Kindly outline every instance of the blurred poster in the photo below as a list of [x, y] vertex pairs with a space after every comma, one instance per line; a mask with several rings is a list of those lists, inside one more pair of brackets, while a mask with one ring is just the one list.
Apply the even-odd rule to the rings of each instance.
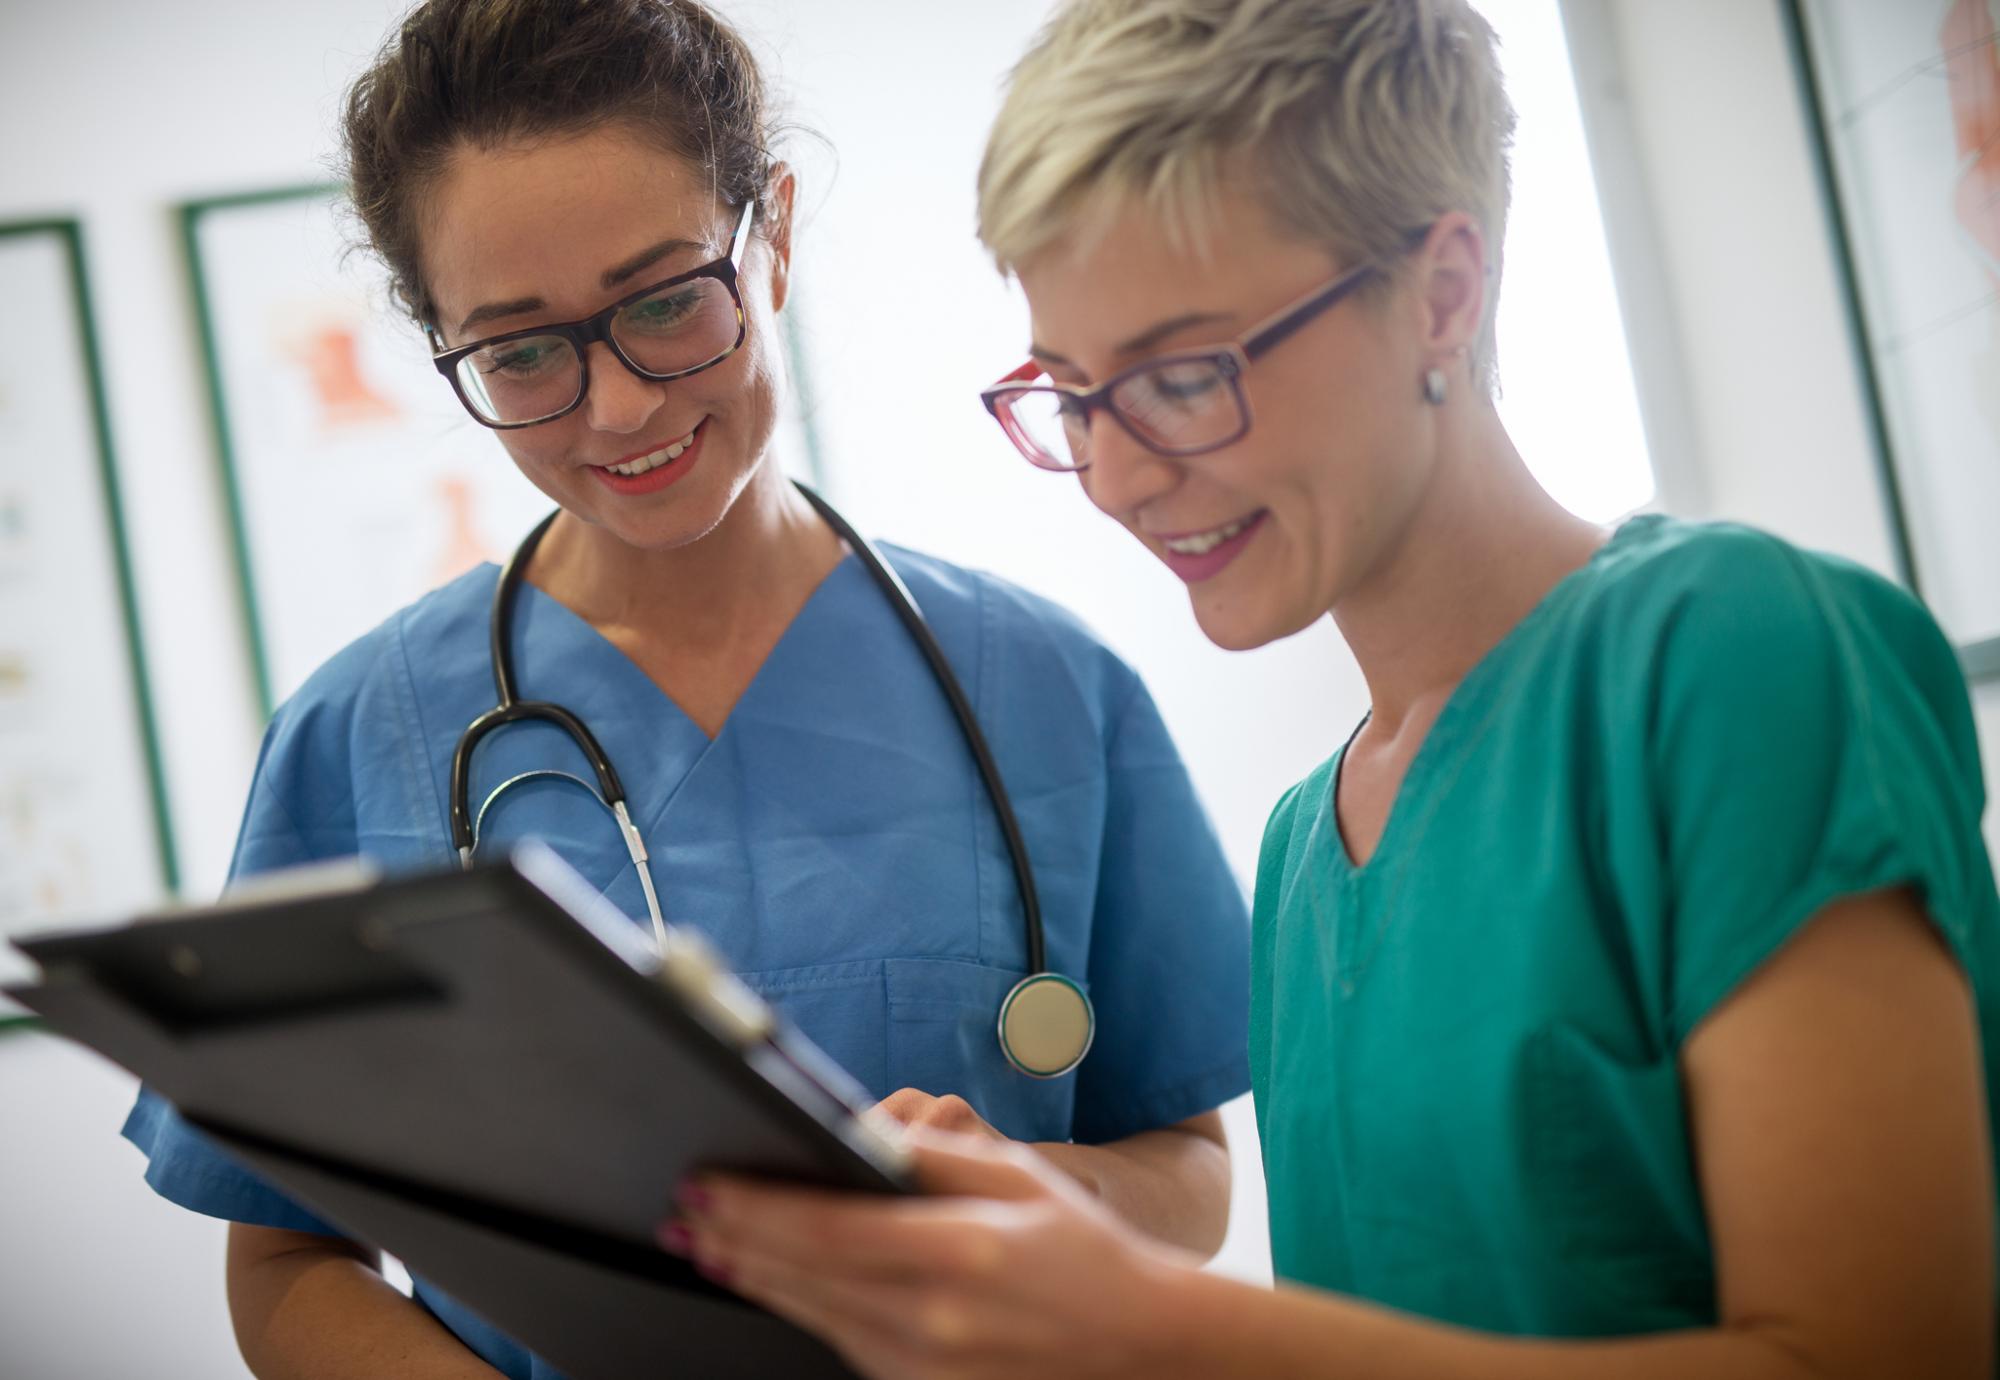
[[[78, 230], [72, 221], [0, 226], [0, 293], [17, 347], [0, 379], [0, 939], [60, 922], [109, 918], [155, 904], [172, 885], [172, 850], [134, 614]], [[33, 966], [0, 943], [0, 981], [27, 977]]]
[[[552, 504], [518, 472], [493, 433], [470, 419], [434, 367], [423, 334], [394, 304], [384, 270], [355, 241], [339, 190], [320, 186], [191, 203], [181, 213], [199, 304], [219, 445], [236, 526], [238, 553], [260, 685], [267, 710], [288, 696], [326, 659], [402, 606], [483, 562], [500, 562]], [[795, 421], [781, 429], [780, 445], [800, 454], [805, 450]]]
[[1893, 471], [1905, 508], [1909, 556], [1924, 598], [1977, 672], [2000, 675], [2000, 40], [1993, 0], [1793, 0], [1848, 239]]
[[468, 418], [432, 365], [421, 331], [395, 311], [384, 272], [362, 253], [348, 253], [338, 190], [316, 187], [195, 203], [183, 208], [183, 226], [198, 296], [218, 439], [229, 493], [259, 682], [267, 710], [291, 694], [318, 665], [404, 604], [485, 560], [498, 560], [550, 505], [514, 468], [492, 435]]

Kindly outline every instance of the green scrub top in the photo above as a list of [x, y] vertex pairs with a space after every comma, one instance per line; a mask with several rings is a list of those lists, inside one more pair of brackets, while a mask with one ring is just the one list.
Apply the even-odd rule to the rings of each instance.
[[1862, 569], [1745, 528], [1646, 517], [1628, 520], [1585, 566], [1562, 581], [1460, 683], [1410, 766], [1374, 856], [1357, 868], [1339, 836], [1333, 808], [1339, 753], [1281, 800], [1266, 830], [1254, 903], [1250, 1052], [1278, 1276], [1463, 1326], [1517, 1335], [1610, 1336], [1714, 1324], [1715, 1272], [1676, 1064], [1689, 1033], [1812, 916], [1840, 897], [1905, 883], [1915, 888], [1977, 993], [1991, 1115], [2000, 1060], [2000, 901], [1978, 826], [1985, 798], [1967, 692], [1950, 646], [1914, 599]]

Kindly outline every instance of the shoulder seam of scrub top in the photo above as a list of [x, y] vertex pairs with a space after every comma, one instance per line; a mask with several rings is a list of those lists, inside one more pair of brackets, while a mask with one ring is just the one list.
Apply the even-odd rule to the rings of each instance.
[[[229, 872], [224, 884], [224, 892], [238, 878], [237, 867], [245, 842], [250, 836], [247, 831], [251, 808], [257, 796], [256, 783], [267, 757], [271, 735], [277, 730], [279, 715], [285, 711], [282, 705], [267, 727], [265, 749], [260, 752], [256, 766], [253, 770], [253, 786], [247, 794], [237, 840], [233, 848]], [[267, 789], [263, 793], [269, 803], [267, 807], [275, 810], [298, 845], [297, 851], [302, 861], [313, 860], [316, 856], [307, 844], [306, 835], [280, 793]]]
[[[1078, 707], [1091, 716], [1101, 738], [1109, 738], [1112, 719], [1129, 706], [1130, 698], [1144, 688], [1144, 679], [1095, 629], [1070, 608], [989, 571], [953, 566], [981, 591], [982, 606], [992, 611], [991, 622], [998, 626], [1002, 606], [1015, 614], [1022, 624], [1023, 640], [1031, 637], [1062, 664], [1066, 689], [1074, 696]], [[1126, 697], [1114, 707], [1107, 701], [1112, 682], [1122, 679]]]
[[1840, 693], [1859, 724], [1862, 756], [1869, 792], [1886, 817], [1895, 814], [1895, 807], [1884, 787], [1886, 773], [1874, 732], [1878, 717], [1870, 685], [1862, 669], [1862, 657], [1853, 642], [1851, 626], [1835, 612], [1817, 572], [1811, 570], [1802, 553], [1778, 543], [1788, 569], [1801, 588], [1830, 638], [1842, 675]]
[[[1878, 821], [1895, 819], [1900, 811], [1885, 789], [1885, 769], [1872, 727], [1878, 716], [1864, 659], [1853, 641], [1853, 628], [1826, 583], [1849, 569], [1865, 580], [1881, 581], [1881, 577], [1863, 567], [1799, 548], [1762, 530], [1733, 523], [1677, 524], [1690, 533], [1691, 544], [1652, 554], [1663, 560], [1737, 557], [1780, 567], [1787, 585], [1781, 596], [1794, 619], [1810, 622], [1814, 637], [1822, 641], [1839, 683], [1828, 691], [1838, 698], [1845, 720], [1856, 726], [1858, 765]], [[1882, 841], [1891, 851], [1873, 866], [1789, 895], [1778, 911], [1797, 911], [1777, 930], [1778, 948], [1791, 941], [1819, 910], [1839, 899], [1919, 879], [1920, 867], [1894, 829], [1882, 828]], [[1664, 1013], [1667, 1040], [1677, 1048], [1714, 1009], [1718, 999], [1711, 998], [1692, 1011], [1681, 997], [1670, 997]], [[1770, 956], [1754, 952], [1769, 935], [1760, 929], [1754, 937], [1716, 956], [1696, 971], [1711, 975], [1752, 967]], [[1925, 902], [1961, 968], [1971, 968], [1959, 941], [1964, 929], [1936, 912], [1939, 904], [1955, 904], [1957, 897], [1926, 896]], [[1693, 591], [1712, 613], [1729, 611], [1738, 595], [1711, 586]], [[1723, 538], [1726, 546], [1700, 542], [1709, 535]], [[1728, 990], [1735, 990], [1747, 974], [1740, 972]], [[1743, 949], [1752, 951], [1751, 962], [1745, 963]]]
[[[953, 564], [921, 552], [891, 545], [887, 551], [908, 563], [925, 583], [960, 584], [973, 606], [974, 660], [969, 681], [974, 707], [984, 726], [1001, 705], [1003, 625], [1014, 614], [1021, 642], [1056, 660], [1066, 690], [1093, 728], [1107, 782], [1121, 772], [1158, 769], [1166, 764], [1148, 762], [1122, 767], [1114, 761], [1119, 731], [1144, 694], [1144, 679], [1072, 611], [988, 571]], [[1003, 847], [996, 817], [974, 771], [969, 771], [976, 895], [981, 909], [975, 953], [977, 963], [1014, 972], [1018, 925], [1002, 925], [995, 917], [1010, 911], [1020, 914], [1011, 871], [997, 872], [984, 852], [985, 846]], [[1111, 682], [1122, 679], [1115, 709], [1106, 701]], [[992, 741], [995, 754], [1004, 757], [1005, 748], [997, 739]], [[923, 593], [914, 591], [921, 608]]]
[[[937, 639], [938, 647], [960, 682], [998, 760], [1005, 751], [992, 740], [992, 730], [981, 707], [993, 704], [987, 677], [990, 659], [985, 655], [992, 612], [985, 579], [981, 573], [893, 543], [877, 543], [877, 549], [910, 589], [911, 599]], [[985, 865], [984, 847], [989, 833], [998, 848], [1006, 847], [969, 746], [961, 743], [965, 770], [964, 788], [967, 792], [974, 896], [979, 913], [974, 932], [973, 960], [983, 966], [994, 967], [992, 949], [988, 941], [988, 919], [999, 902], [996, 880]], [[937, 598], [927, 608], [921, 584], [933, 585], [932, 596], [952, 593], [933, 567], [961, 576], [973, 607], [970, 674], [951, 660], [948, 635], [939, 636], [936, 616]], [[896, 632], [907, 640], [911, 635], [899, 625]], [[1010, 890], [1014, 887], [1011, 869], [1006, 882]], [[883, 607], [893, 618], [894, 610], [884, 601]], [[1005, 762], [1001, 763], [1002, 779], [1006, 780]]]
[[1109, 715], [1103, 737], [1107, 771], [1126, 771], [1172, 769], [1186, 770], [1184, 762], [1176, 756], [1172, 762], [1153, 761], [1120, 765], [1115, 759], [1127, 725], [1147, 692], [1144, 679], [1121, 661], [1117, 663], [1127, 671], [1129, 681], [1117, 706]]
[[[1022, 617], [1023, 631], [1041, 643], [1063, 668], [1065, 682], [1080, 706], [1103, 713], [1096, 727], [1107, 782], [1120, 771], [1150, 770], [1183, 764], [1144, 763], [1121, 767], [1115, 760], [1120, 733], [1146, 690], [1142, 677], [1071, 611], [991, 572], [955, 567], [965, 571], [980, 614], [979, 685], [983, 693], [996, 678], [1001, 616], [997, 595], [1015, 596], [1007, 601]], [[1087, 693], [1086, 679], [1074, 658], [1078, 653], [1099, 661], [1098, 694]], [[987, 950], [985, 926], [981, 927], [981, 961], [991, 966], [1013, 968], [1012, 959], [1002, 960]], [[980, 892], [988, 913], [1007, 904], [999, 898], [986, 898], [984, 887], [993, 876], [989, 871], [982, 880]], [[1103, 692], [1120, 677], [1124, 680], [1115, 709], [1106, 704]], [[990, 801], [975, 807], [997, 840], [998, 826], [992, 822]], [[1068, 628], [1050, 619], [1050, 612], [1073, 620]], [[979, 703], [996, 704], [998, 689], [980, 699]]]

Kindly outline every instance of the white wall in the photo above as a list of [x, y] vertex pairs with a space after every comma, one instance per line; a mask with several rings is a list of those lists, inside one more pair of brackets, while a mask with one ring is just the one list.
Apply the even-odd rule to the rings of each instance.
[[89, 1052], [44, 1036], [0, 1038], [0, 1095], [7, 1110], [0, 1120], [0, 1375], [41, 1380], [104, 1380], [154, 1375], [166, 1380], [226, 1380], [248, 1374], [238, 1358], [223, 1297], [224, 1223], [176, 1209], [156, 1198], [139, 1178], [143, 1161], [115, 1132], [131, 1101], [133, 1084], [123, 1072]]
[[[223, 872], [250, 771], [258, 731], [185, 282], [170, 208], [176, 201], [225, 191], [319, 180], [339, 82], [378, 39], [395, 7], [387, 0], [292, 5], [243, 0], [191, 0], [173, 5], [87, 0], [50, 4], [11, 0], [0, 10], [0, 219], [72, 214], [83, 220], [109, 389], [117, 455], [183, 874], [191, 893], [213, 893]], [[222, 1300], [220, 1224], [167, 1206], [142, 1184], [143, 1160], [115, 1134], [134, 1089], [121, 1071], [45, 1037], [7, 1037], [0, 1050], [0, 1373], [63, 1380], [148, 1375], [174, 1380], [242, 1376]]]

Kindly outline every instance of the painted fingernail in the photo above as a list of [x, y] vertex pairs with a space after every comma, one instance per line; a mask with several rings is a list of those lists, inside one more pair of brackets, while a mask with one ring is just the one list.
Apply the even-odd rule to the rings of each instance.
[[688, 1227], [678, 1222], [670, 1222], [662, 1227], [658, 1234], [658, 1240], [663, 1249], [673, 1254], [685, 1257], [691, 1253], [693, 1242], [692, 1234]]
[[681, 1184], [676, 1193], [676, 1202], [686, 1212], [693, 1214], [706, 1212], [714, 1204], [710, 1194], [690, 1181]]

